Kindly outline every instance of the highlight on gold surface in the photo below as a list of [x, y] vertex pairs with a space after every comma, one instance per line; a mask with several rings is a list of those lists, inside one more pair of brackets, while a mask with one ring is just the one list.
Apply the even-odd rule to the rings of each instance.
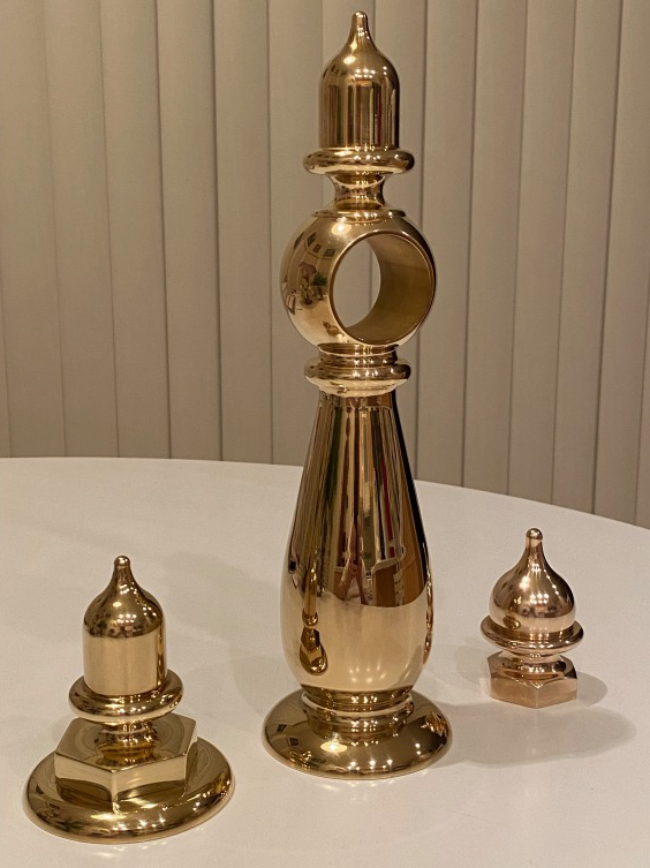
[[232, 773], [224, 756], [211, 744], [197, 736], [195, 721], [172, 712], [182, 698], [182, 684], [178, 676], [166, 667], [164, 615], [157, 601], [137, 584], [126, 556], [115, 559], [113, 576], [106, 590], [92, 601], [85, 614], [83, 627], [84, 675], [70, 688], [69, 701], [78, 718], [71, 722], [56, 749], [37, 766], [26, 785], [25, 804], [28, 815], [49, 832], [83, 841], [123, 842], [172, 834], [204, 821], [223, 806], [233, 789]]
[[575, 601], [568, 583], [552, 569], [545, 558], [542, 531], [532, 527], [526, 534], [526, 546], [520, 561], [497, 581], [490, 598], [490, 613], [482, 622], [481, 629], [485, 637], [503, 650], [489, 658], [491, 694], [494, 698], [528, 707], [539, 708], [571, 700], [577, 696], [577, 676], [573, 663], [561, 653], [575, 646], [583, 637], [583, 629], [575, 619]]
[[[451, 737], [447, 721], [435, 704], [411, 691], [430, 653], [433, 618], [432, 585], [426, 543], [393, 392], [409, 376], [409, 365], [397, 357], [396, 348], [410, 338], [426, 318], [434, 299], [435, 277], [433, 258], [426, 241], [404, 214], [386, 203], [382, 190], [387, 177], [410, 169], [414, 158], [399, 147], [399, 82], [394, 68], [373, 43], [365, 13], [356, 12], [346, 44], [325, 69], [320, 88], [320, 148], [304, 160], [309, 171], [329, 176], [334, 186], [334, 201], [305, 221], [288, 244], [281, 266], [281, 291], [286, 310], [296, 329], [320, 351], [306, 366], [306, 377], [320, 389], [320, 398], [284, 564], [281, 591], [281, 630], [286, 659], [302, 689], [274, 707], [264, 724], [267, 744], [278, 759], [302, 771], [337, 777], [373, 777], [415, 771], [439, 756]], [[356, 243], [368, 242], [378, 260], [381, 280], [377, 300], [368, 314], [356, 323], [344, 324], [336, 305], [336, 276], [339, 265]]]

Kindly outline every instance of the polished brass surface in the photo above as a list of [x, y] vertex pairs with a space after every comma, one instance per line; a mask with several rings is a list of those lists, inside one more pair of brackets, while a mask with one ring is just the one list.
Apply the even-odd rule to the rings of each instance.
[[439, 709], [425, 698], [414, 692], [410, 694], [407, 705], [393, 714], [370, 712], [368, 716], [353, 712], [344, 719], [340, 713], [331, 712], [327, 717], [318, 706], [307, 704], [301, 690], [284, 699], [270, 714], [265, 724], [267, 741], [275, 754], [287, 765], [314, 774], [350, 779], [383, 775], [400, 775], [423, 768], [435, 759], [447, 743], [449, 732], [447, 721]]
[[[352, 353], [357, 362], [343, 355], [345, 373], [332, 387], [349, 396], [353, 370], [362, 378], [381, 352], [394, 358], [394, 349], [408, 340], [425, 319], [433, 302], [435, 281], [433, 257], [424, 238], [402, 212], [387, 204], [382, 191], [385, 182], [391, 175], [409, 170], [414, 162], [411, 154], [398, 148], [398, 80], [394, 68], [377, 50], [371, 38], [365, 13], [356, 12], [347, 43], [325, 69], [320, 90], [321, 148], [304, 160], [309, 171], [330, 176], [334, 186], [334, 198], [328, 207], [311, 216], [288, 243], [281, 267], [281, 288], [285, 307], [296, 329], [323, 353]], [[378, 259], [381, 280], [378, 298], [370, 312], [357, 323], [345, 324], [338, 315], [335, 298], [335, 277], [341, 261], [354, 245], [366, 241]]]
[[396, 72], [389, 60], [376, 48], [369, 33], [367, 17], [362, 11], [352, 16], [351, 28], [346, 45], [328, 64], [323, 74], [321, 83], [320, 142], [322, 147], [335, 148], [377, 148], [394, 149], [398, 145], [399, 99], [399, 84]]
[[107, 588], [88, 607], [83, 624], [84, 676], [71, 687], [69, 698], [78, 719], [72, 721], [55, 750], [38, 765], [30, 777], [25, 794], [26, 809], [31, 818], [50, 832], [79, 840], [118, 842], [169, 835], [202, 822], [222, 807], [232, 791], [233, 779], [227, 760], [213, 745], [197, 737], [195, 721], [172, 712], [182, 698], [182, 684], [178, 676], [166, 667], [164, 615], [157, 601], [137, 584], [128, 558], [121, 556], [115, 560], [113, 577]]
[[[394, 68], [373, 44], [364, 12], [354, 13], [348, 42], [326, 68], [321, 84], [320, 150], [304, 161], [309, 171], [329, 175], [334, 184], [334, 201], [303, 224], [287, 247], [281, 269], [282, 297], [293, 324], [320, 352], [306, 367], [306, 377], [322, 390], [287, 550], [281, 588], [281, 627], [285, 656], [302, 690], [280, 702], [267, 718], [264, 735], [271, 750], [283, 761], [303, 771], [332, 776], [365, 777], [405, 773], [431, 762], [448, 744], [449, 727], [442, 713], [427, 700], [411, 691], [430, 653], [433, 618], [432, 585], [425, 539], [393, 393], [409, 377], [410, 366], [396, 356], [396, 348], [412, 336], [427, 316], [434, 298], [435, 276], [433, 258], [425, 240], [402, 213], [385, 203], [382, 190], [386, 177], [411, 168], [412, 156], [398, 147], [398, 81]], [[337, 312], [335, 283], [338, 266], [352, 247], [366, 240], [378, 259], [381, 281], [377, 300], [368, 315], [347, 326]]]
[[157, 601], [138, 586], [133, 577], [127, 557], [116, 558], [113, 580], [104, 592], [94, 599], [85, 613], [83, 636], [84, 664], [84, 681], [91, 692], [108, 696], [142, 694], [159, 688], [166, 675], [164, 653], [165, 640], [163, 614]]
[[577, 676], [572, 663], [560, 653], [575, 646], [583, 638], [583, 629], [575, 619], [575, 601], [567, 582], [552, 569], [545, 558], [542, 532], [534, 527], [527, 532], [525, 549], [520, 561], [497, 581], [490, 599], [490, 614], [482, 621], [481, 629], [486, 638], [503, 650], [489, 658], [491, 694], [494, 698], [529, 707], [539, 708], [574, 699], [577, 694]]

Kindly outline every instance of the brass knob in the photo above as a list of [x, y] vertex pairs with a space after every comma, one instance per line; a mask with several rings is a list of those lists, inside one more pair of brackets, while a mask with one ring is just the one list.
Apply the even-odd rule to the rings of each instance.
[[517, 564], [496, 582], [490, 598], [489, 614], [482, 623], [481, 629], [485, 637], [503, 650], [489, 658], [491, 694], [494, 698], [530, 707], [538, 708], [574, 699], [577, 694], [577, 677], [573, 663], [560, 653], [575, 646], [583, 638], [583, 630], [575, 618], [575, 600], [568, 583], [549, 565], [544, 553], [542, 532], [534, 527], [527, 531], [525, 550]]
[[105, 591], [93, 600], [85, 614], [83, 627], [84, 675], [70, 689], [69, 700], [78, 718], [70, 723], [56, 749], [37, 766], [29, 780], [26, 794], [28, 815], [50, 832], [82, 840], [117, 842], [168, 835], [203, 821], [223, 806], [232, 789], [232, 775], [226, 759], [213, 745], [197, 737], [195, 721], [172, 712], [183, 696], [181, 679], [165, 665], [165, 619], [159, 603], [136, 583], [127, 556], [115, 559], [113, 576]]

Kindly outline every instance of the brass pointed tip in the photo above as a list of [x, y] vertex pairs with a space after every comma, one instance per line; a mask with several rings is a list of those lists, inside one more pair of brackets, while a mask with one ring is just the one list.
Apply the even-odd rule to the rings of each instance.
[[376, 50], [370, 30], [370, 25], [368, 15], [363, 11], [356, 11], [352, 16], [348, 43], [345, 50], [367, 47]]
[[130, 588], [142, 591], [132, 572], [131, 563], [130, 559], [124, 555], [120, 555], [114, 559], [114, 569], [108, 589], [112, 589], [113, 593], [119, 593], [120, 589]]
[[537, 528], [532, 527], [526, 532], [527, 546], [530, 549], [535, 549], [541, 545], [543, 541], [543, 535], [541, 531]]
[[352, 30], [355, 32], [361, 32], [370, 37], [369, 22], [367, 13], [361, 10], [359, 10], [353, 13], [351, 23]]

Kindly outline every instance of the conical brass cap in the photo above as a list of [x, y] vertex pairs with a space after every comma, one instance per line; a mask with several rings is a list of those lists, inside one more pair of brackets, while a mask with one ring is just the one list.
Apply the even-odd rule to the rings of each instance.
[[569, 633], [575, 622], [575, 603], [572, 591], [566, 581], [549, 565], [544, 553], [542, 532], [534, 527], [527, 531], [525, 549], [518, 563], [498, 580], [491, 595], [489, 612], [492, 624], [512, 638], [530, 641], [543, 635], [556, 636]]
[[398, 148], [398, 115], [399, 83], [397, 74], [391, 63], [376, 47], [370, 34], [367, 14], [360, 11], [354, 13], [347, 42], [327, 66], [322, 77], [320, 95], [320, 148]]
[[134, 578], [128, 556], [120, 556], [115, 559], [113, 576], [105, 591], [93, 600], [85, 613], [83, 631], [84, 665], [84, 680], [91, 691], [102, 696], [131, 696], [150, 692], [161, 686], [166, 674], [164, 617], [162, 610], [156, 599], [141, 588]]

